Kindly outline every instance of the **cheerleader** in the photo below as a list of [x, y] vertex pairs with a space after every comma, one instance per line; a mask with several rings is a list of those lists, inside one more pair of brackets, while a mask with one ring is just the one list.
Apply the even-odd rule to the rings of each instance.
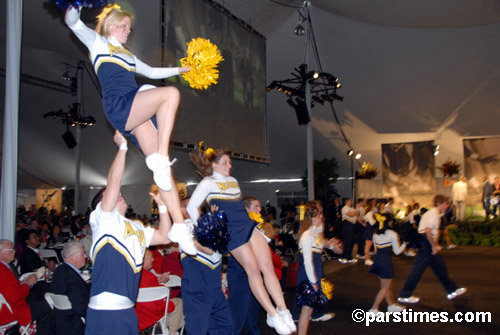
[[301, 303], [302, 307], [298, 323], [298, 335], [303, 335], [307, 334], [312, 313], [317, 306], [309, 306], [307, 298], [301, 288], [304, 282], [309, 282], [316, 292], [321, 290], [321, 280], [323, 276], [323, 267], [321, 258], [321, 254], [325, 245], [336, 253], [342, 253], [339, 241], [335, 239], [326, 240], [323, 236], [323, 227], [324, 217], [320, 206], [317, 201], [309, 201], [305, 207], [304, 219], [301, 223], [300, 229], [298, 234], [299, 242], [299, 266], [297, 284], [298, 282], [298, 304], [301, 299]]
[[388, 305], [387, 312], [399, 312], [403, 311], [405, 307], [396, 303], [394, 297], [392, 289], [393, 267], [391, 257], [391, 251], [393, 250], [396, 255], [400, 254], [406, 247], [406, 241], [400, 246], [398, 236], [396, 232], [388, 228], [392, 227], [392, 220], [387, 219], [384, 215], [376, 214], [376, 217], [379, 224], [376, 231], [373, 236], [373, 242], [375, 246], [375, 255], [373, 261], [374, 262], [369, 271], [369, 273], [375, 274], [380, 278], [381, 287], [375, 298], [374, 302], [369, 312], [374, 313], [379, 313], [379, 307], [385, 296]]
[[[175, 68], [153, 68], [141, 61], [124, 47], [130, 34], [133, 17], [130, 13], [122, 9], [117, 5], [110, 5], [105, 7], [98, 17], [96, 30], [89, 29], [80, 19], [80, 9], [71, 7], [66, 11], [65, 21], [67, 25], [87, 48], [102, 89], [102, 102], [105, 115], [113, 127], [125, 135], [131, 137], [132, 141], [141, 148], [146, 157], [146, 165], [153, 171], [155, 183], [159, 186], [162, 199], [166, 202], [174, 223], [168, 236], [171, 240], [179, 243], [182, 249], [191, 255], [196, 253], [189, 229], [184, 225], [177, 190], [172, 190], [173, 179], [170, 172], [170, 166], [174, 161], [169, 160], [169, 143], [180, 99], [179, 91], [174, 87], [155, 87], [151, 85], [144, 85], [139, 88], [135, 79], [135, 72], [151, 79], [159, 79], [166, 78], [189, 71], [189, 67]], [[156, 117], [157, 129], [151, 120]]]
[[[232, 165], [230, 157], [226, 152], [209, 148], [205, 152], [200, 149], [190, 155], [198, 173], [204, 177], [194, 191], [187, 207], [187, 211], [193, 222], [197, 222], [199, 215], [198, 209], [206, 201], [210, 206], [215, 205], [227, 215], [227, 227], [230, 237], [227, 248], [244, 269], [248, 277], [250, 289], [257, 300], [267, 313], [267, 324], [276, 330], [278, 334], [289, 334], [297, 330], [289, 311], [286, 306], [280, 284], [275, 274], [269, 248], [266, 240], [262, 234], [256, 230], [241, 199], [241, 192], [237, 180], [231, 176]], [[277, 307], [276, 309], [272, 304], [269, 294]]]
[[365, 212], [364, 219], [367, 223], [367, 225], [364, 233], [365, 245], [365, 265], [369, 266], [373, 265], [373, 260], [371, 259], [370, 250], [373, 244], [373, 236], [376, 226], [375, 227], [376, 221], [375, 216], [375, 208], [372, 202], [368, 202], [365, 208]]

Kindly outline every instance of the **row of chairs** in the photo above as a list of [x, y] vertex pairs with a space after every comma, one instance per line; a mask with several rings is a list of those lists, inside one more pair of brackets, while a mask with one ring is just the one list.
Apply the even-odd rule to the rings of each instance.
[[[166, 306], [168, 306], [169, 296], [171, 287], [181, 287], [181, 279], [179, 276], [171, 275], [169, 281], [164, 286], [147, 288], [140, 288], [138, 293], [137, 302], [148, 302], [166, 299]], [[71, 301], [69, 299], [66, 295], [55, 294], [47, 291], [44, 296], [46, 301], [52, 309], [64, 310], [68, 310], [72, 309]], [[167, 308], [165, 308], [165, 315], [154, 325], [153, 334], [155, 334], [156, 327], [159, 325], [163, 334], [166, 335], [168, 334], [167, 324], [166, 323], [168, 314], [167, 312]], [[15, 325], [18, 321], [14, 321], [5, 325], [0, 325], [0, 334], [4, 334], [6, 330]], [[11, 307], [1, 293], [0, 295], [0, 310], [4, 305], [12, 313]], [[24, 328], [19, 330], [21, 335], [27, 335], [28, 327]], [[182, 326], [180, 335], [182, 335], [184, 330]], [[85, 322], [85, 318], [81, 317], [84, 324]]]

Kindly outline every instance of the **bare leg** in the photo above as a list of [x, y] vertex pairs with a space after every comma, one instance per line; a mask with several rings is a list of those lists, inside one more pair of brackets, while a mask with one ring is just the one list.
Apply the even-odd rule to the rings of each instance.
[[263, 275], [265, 286], [266, 288], [279, 310], [284, 311], [287, 309], [281, 287], [275, 273], [269, 246], [263, 236], [258, 231], [254, 230], [250, 240], [251, 245], [260, 270]]
[[385, 279], [389, 281], [388, 288], [387, 286], [387, 291], [385, 297], [385, 299], [387, 303], [389, 306], [394, 304], [395, 302], [394, 296], [392, 288], [392, 279]]
[[372, 246], [373, 242], [372, 240], [366, 240], [365, 243], [365, 260], [369, 260], [371, 259], [370, 250]]
[[163, 156], [168, 156], [169, 152], [169, 143], [175, 120], [177, 110], [180, 100], [180, 94], [176, 87], [161, 87], [139, 92], [135, 96], [125, 128], [127, 130], [134, 130], [139, 126], [143, 124], [154, 116], [156, 116], [158, 128], [157, 139], [157, 152]]
[[[152, 123], [148, 120], [139, 126], [135, 128], [132, 134], [136, 137], [143, 152], [147, 156], [157, 151], [157, 143], [156, 130]], [[176, 188], [174, 187], [169, 191], [167, 192], [160, 189], [160, 196], [167, 206], [169, 212], [171, 216], [174, 223], [180, 223], [184, 222], [183, 216], [180, 207], [180, 202], [178, 193]], [[172, 185], [176, 185], [175, 184], [172, 176]]]
[[448, 229], [447, 226], [443, 232], [443, 234], [444, 234], [447, 245], [448, 246], [450, 246], [452, 244], [448, 231]]
[[382, 301], [386, 295], [388, 288], [392, 279], [384, 279], [380, 278], [381, 287], [375, 298], [375, 300], [373, 304], [371, 309], [379, 309], [379, 307]]
[[277, 312], [273, 305], [265, 288], [263, 282], [259, 267], [251, 246], [249, 242], [231, 251], [232, 254], [245, 271], [248, 277], [249, 285], [252, 292], [258, 302], [262, 306], [269, 316], [273, 316], [277, 314]]
[[307, 306], [303, 306], [299, 317], [298, 326], [298, 330], [297, 334], [300, 335], [306, 335], [307, 333], [310, 322], [310, 318], [312, 314], [313, 310], [311, 307]]

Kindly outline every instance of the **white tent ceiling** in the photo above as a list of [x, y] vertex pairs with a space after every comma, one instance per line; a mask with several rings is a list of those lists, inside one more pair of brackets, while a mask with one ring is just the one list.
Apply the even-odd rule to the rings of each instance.
[[[312, 0], [310, 4], [311, 16], [323, 71], [339, 76], [343, 86], [339, 93], [346, 100], [334, 103], [341, 122], [354, 148], [379, 165], [381, 143], [430, 140], [459, 142], [462, 137], [500, 135], [498, 124], [500, 100], [500, 42], [500, 1], [489, 0]], [[63, 126], [41, 116], [48, 111], [59, 109], [73, 102], [74, 98], [66, 94], [23, 83], [21, 87], [18, 185], [19, 189], [53, 186], [74, 185], [74, 151], [67, 149], [59, 136], [65, 131]], [[22, 73], [57, 81], [64, 68], [60, 62], [73, 63], [86, 57], [86, 52], [64, 25], [61, 12], [51, 4], [38, 0], [24, 0]], [[303, 0], [218, 0], [232, 13], [248, 23], [267, 38], [267, 81], [289, 78], [293, 68], [304, 62], [304, 38], [292, 34], [299, 17], [293, 6], [302, 6]], [[236, 161], [235, 174], [240, 180], [300, 177], [306, 168], [305, 127], [297, 125], [294, 113], [279, 93], [272, 91], [267, 96], [268, 127], [271, 161], [270, 165]], [[83, 130], [81, 186], [102, 185], [114, 151], [111, 139], [112, 131], [101, 113], [92, 113], [100, 125]], [[340, 175], [350, 176], [349, 165], [345, 157], [347, 147], [340, 137], [330, 109], [325, 106], [317, 106], [313, 109], [314, 153], [316, 160], [336, 156], [341, 165]], [[147, 185], [153, 180], [146, 169], [140, 152], [130, 150], [124, 185]], [[158, 14], [158, 0], [130, 0], [138, 18]], [[186, 153], [177, 152], [180, 162], [174, 166], [178, 178], [187, 181], [195, 179]], [[0, 1], [0, 67], [5, 69], [5, 1]], [[100, 100], [91, 83], [87, 82], [84, 94], [86, 111], [100, 110]], [[0, 106], [4, 106], [4, 76], [0, 80]], [[460, 154], [461, 141], [450, 149], [451, 154]], [[311, 61], [311, 68], [317, 69], [319, 65]]]

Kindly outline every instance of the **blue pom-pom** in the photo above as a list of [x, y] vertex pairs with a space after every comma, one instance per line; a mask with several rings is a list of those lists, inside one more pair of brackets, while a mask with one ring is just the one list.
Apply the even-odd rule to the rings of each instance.
[[226, 225], [227, 219], [223, 211], [216, 210], [218, 211], [201, 216], [198, 220], [198, 224], [195, 230], [195, 234], [198, 241], [201, 245], [209, 248], [220, 253], [226, 253], [227, 251], [228, 242], [230, 238]]
[[64, 11], [66, 11], [69, 7], [73, 7], [78, 8], [82, 7], [99, 8], [99, 7], [107, 5], [113, 1], [111, 0], [52, 0], [50, 1], [54, 3]]
[[321, 287], [317, 292], [314, 288], [312, 284], [308, 281], [304, 281], [297, 285], [296, 292], [296, 303], [299, 308], [305, 305], [315, 309], [313, 310], [317, 312], [326, 307], [328, 300], [324, 293], [322, 292]]

